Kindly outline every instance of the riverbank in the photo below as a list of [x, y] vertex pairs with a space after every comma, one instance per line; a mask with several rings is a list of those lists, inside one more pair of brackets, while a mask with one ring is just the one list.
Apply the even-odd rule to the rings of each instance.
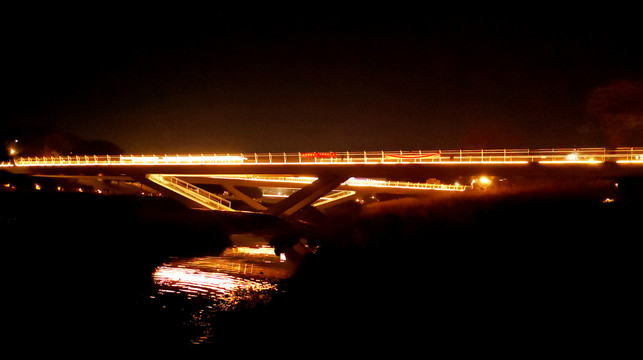
[[308, 238], [310, 246], [320, 246], [316, 254], [308, 256], [297, 273], [285, 283], [283, 295], [261, 308], [224, 314], [217, 319], [220, 330], [214, 346], [238, 346], [237, 327], [265, 329], [252, 339], [257, 345], [280, 346], [307, 351], [318, 349], [341, 351], [380, 350], [384, 348], [412, 353], [420, 349], [433, 354], [479, 354], [483, 353], [544, 354], [558, 349], [565, 353], [583, 351], [613, 354], [635, 339], [627, 326], [638, 317], [636, 307], [641, 299], [635, 287], [640, 244], [639, 227], [642, 205], [639, 188], [613, 193], [614, 184], [604, 186], [569, 189], [536, 189], [532, 191], [402, 200], [372, 205], [357, 215], [331, 219]]

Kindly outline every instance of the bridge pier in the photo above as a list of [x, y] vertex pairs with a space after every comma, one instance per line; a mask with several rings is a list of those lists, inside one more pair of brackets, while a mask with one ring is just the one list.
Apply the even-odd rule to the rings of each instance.
[[225, 181], [220, 181], [220, 185], [224, 187], [228, 192], [232, 194], [238, 199], [242, 201], [246, 204], [252, 208], [257, 211], [266, 211], [267, 209], [266, 207], [256, 200], [252, 198], [236, 188], [235, 186]]
[[305, 206], [309, 205], [336, 188], [349, 178], [345, 176], [328, 175], [319, 177], [315, 182], [304, 187], [287, 198], [281, 201], [267, 211], [268, 213], [282, 217], [288, 217]]

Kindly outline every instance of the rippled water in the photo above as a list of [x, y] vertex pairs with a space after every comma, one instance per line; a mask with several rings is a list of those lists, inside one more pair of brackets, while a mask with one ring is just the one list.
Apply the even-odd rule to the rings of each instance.
[[158, 263], [135, 252], [131, 255], [127, 248], [114, 250], [115, 247], [88, 247], [99, 251], [87, 251], [82, 244], [63, 238], [49, 241], [36, 251], [15, 241], [2, 264], [6, 314], [3, 324], [9, 330], [4, 342], [24, 349], [36, 345], [42, 348], [57, 349], [62, 352], [110, 349], [116, 352], [134, 348], [144, 352], [197, 347], [213, 342], [217, 318], [221, 313], [240, 308], [249, 308], [270, 301], [278, 289], [278, 282], [291, 275], [294, 270], [293, 265], [274, 254], [274, 249], [266, 246], [267, 241], [250, 237], [252, 236], [230, 236], [235, 245], [219, 256], [165, 259], [165, 263]]
[[157, 267], [152, 276], [154, 281], [156, 294], [150, 296], [150, 300], [158, 306], [161, 311], [173, 312], [182, 319], [182, 330], [189, 335], [191, 344], [195, 345], [212, 342], [212, 325], [214, 316], [219, 312], [232, 310], [241, 307], [251, 307], [269, 301], [277, 288], [278, 281], [292, 274], [293, 268], [285, 259], [276, 256], [272, 247], [260, 245], [258, 246], [239, 246], [228, 249], [220, 256], [199, 257], [186, 259], [176, 259]]

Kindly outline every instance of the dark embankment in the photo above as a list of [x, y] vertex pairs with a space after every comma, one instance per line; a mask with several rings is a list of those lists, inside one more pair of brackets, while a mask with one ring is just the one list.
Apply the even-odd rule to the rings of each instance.
[[616, 195], [615, 202], [602, 202], [607, 194], [613, 197], [612, 184], [551, 190], [543, 189], [401, 200], [369, 206], [358, 215], [336, 218], [309, 238], [310, 243], [320, 246], [318, 252], [305, 260], [297, 274], [286, 283], [284, 295], [264, 308], [227, 314], [218, 318], [218, 346], [233, 345], [244, 329], [266, 329], [253, 339], [258, 344], [305, 349], [367, 350], [390, 349], [456, 354], [506, 353], [519, 354], [586, 351], [618, 352], [635, 337], [629, 326], [638, 315], [638, 273], [641, 209], [640, 190]]

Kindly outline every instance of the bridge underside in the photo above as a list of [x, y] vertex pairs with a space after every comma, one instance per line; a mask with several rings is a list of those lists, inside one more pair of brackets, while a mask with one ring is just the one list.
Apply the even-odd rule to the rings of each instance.
[[[258, 175], [232, 175], [148, 174], [142, 179], [137, 180], [149, 187], [183, 202], [190, 206], [219, 211], [248, 211], [263, 212], [279, 216], [286, 217], [309, 205], [321, 210], [374, 192], [400, 194], [426, 193], [428, 191], [464, 191], [468, 186], [456, 185], [446, 185], [434, 183], [420, 183], [364, 179], [347, 179], [339, 176], [309, 177]], [[232, 205], [233, 201], [246, 205], [237, 207]]]
[[[249, 181], [237, 180], [223, 178], [185, 175], [177, 176], [156, 174], [152, 174], [138, 180], [161, 193], [167, 194], [193, 207], [195, 206], [211, 210], [226, 211], [239, 211], [232, 207], [232, 203], [229, 199], [239, 200], [251, 211], [262, 212], [284, 217], [288, 217], [307, 205], [323, 207], [331, 203], [336, 203], [342, 200], [346, 200], [355, 195], [356, 191], [335, 191], [335, 194], [329, 195], [340, 183], [347, 179], [334, 177], [330, 178], [321, 178], [311, 183], [301, 183], [297, 184], [277, 182], [266, 180], [261, 181], [261, 189]], [[284, 198], [269, 207], [256, 198], [270, 198], [262, 188], [276, 188], [280, 189], [279, 198]], [[216, 194], [203, 188], [206, 185], [218, 185], [224, 194]], [[243, 191], [239, 187], [248, 188], [255, 188], [260, 191], [259, 196], [252, 196]], [[192, 181], [200, 186], [192, 185]], [[282, 196], [281, 192], [288, 194]]]
[[321, 177], [283, 175], [277, 176], [269, 174], [160, 174], [110, 175], [99, 173], [95, 175], [35, 175], [41, 177], [72, 179], [88, 185], [92, 182], [96, 184], [117, 183], [127, 184], [138, 189], [157, 192], [174, 199], [192, 208], [222, 211], [244, 211], [261, 212], [287, 218], [308, 205], [321, 210], [352, 200], [366, 197], [366, 194], [380, 193], [401, 194], [416, 194], [431, 191], [464, 191], [468, 186], [456, 185], [445, 185], [437, 183], [426, 183], [347, 178], [329, 173]]

